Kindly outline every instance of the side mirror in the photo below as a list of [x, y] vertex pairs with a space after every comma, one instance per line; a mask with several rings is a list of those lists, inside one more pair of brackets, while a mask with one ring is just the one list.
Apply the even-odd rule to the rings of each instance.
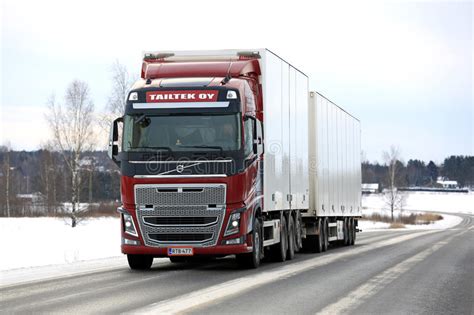
[[111, 125], [109, 136], [108, 153], [109, 158], [110, 158], [119, 166], [120, 166], [120, 162], [118, 159], [119, 148], [118, 143], [117, 143], [119, 139], [118, 128], [118, 122], [122, 122], [123, 118], [121, 117], [116, 119], [115, 119]]

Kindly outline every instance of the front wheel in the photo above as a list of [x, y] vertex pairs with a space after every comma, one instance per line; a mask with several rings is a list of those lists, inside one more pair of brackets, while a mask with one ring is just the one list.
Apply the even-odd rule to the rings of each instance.
[[261, 224], [258, 218], [254, 218], [252, 236], [252, 252], [250, 253], [240, 254], [236, 255], [236, 259], [238, 264], [242, 267], [250, 269], [255, 269], [259, 267], [261, 260], [261, 253], [263, 245], [263, 240]]
[[280, 242], [270, 247], [271, 255], [274, 261], [281, 262], [282, 262], [286, 261], [287, 257], [288, 245], [288, 228], [285, 216], [283, 215], [281, 216], [280, 227]]
[[129, 266], [132, 270], [147, 270], [151, 268], [153, 261], [153, 256], [147, 255], [143, 255], [127, 254], [127, 258]]

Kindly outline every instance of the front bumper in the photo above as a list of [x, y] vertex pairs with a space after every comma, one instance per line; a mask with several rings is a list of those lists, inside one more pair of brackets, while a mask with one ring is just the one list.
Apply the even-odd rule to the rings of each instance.
[[[248, 253], [252, 251], [252, 247], [245, 244], [238, 245], [220, 245], [209, 247], [193, 247], [194, 255], [228, 255], [237, 254]], [[141, 245], [137, 246], [127, 245], [122, 245], [121, 248], [123, 254], [132, 254], [151, 255], [155, 257], [168, 257], [167, 252], [167, 247], [150, 247]]]

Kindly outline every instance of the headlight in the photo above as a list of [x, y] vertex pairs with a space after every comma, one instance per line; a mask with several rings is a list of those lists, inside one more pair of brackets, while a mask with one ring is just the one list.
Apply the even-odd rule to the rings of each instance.
[[229, 219], [226, 230], [224, 236], [226, 236], [234, 234], [239, 232], [240, 228], [240, 221], [241, 213], [239, 212], [233, 212], [229, 218]]
[[134, 223], [133, 218], [131, 215], [123, 213], [123, 224], [125, 233], [126, 233], [133, 236], [138, 237], [137, 231]]

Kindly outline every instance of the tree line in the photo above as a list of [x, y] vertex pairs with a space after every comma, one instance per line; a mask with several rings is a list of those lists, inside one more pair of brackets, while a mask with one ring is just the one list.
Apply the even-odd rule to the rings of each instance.
[[[7, 146], [0, 146], [0, 206], [0, 216], [20, 216], [57, 215], [69, 213], [70, 209], [64, 209], [64, 203], [70, 204], [73, 187], [72, 175], [61, 153], [45, 148], [35, 151], [11, 151]], [[77, 187], [77, 208], [81, 204], [96, 204], [97, 209], [113, 211], [120, 198], [120, 174], [115, 164], [110, 161], [105, 151], [84, 151], [78, 161], [77, 177], [81, 179]]]
[[[411, 159], [406, 163], [397, 158], [395, 161], [396, 165], [394, 165], [397, 170], [396, 176], [393, 177], [395, 187], [438, 187], [437, 181], [438, 177], [443, 177], [447, 179], [457, 181], [460, 187], [474, 187], [474, 156], [464, 156], [463, 155], [446, 157], [442, 163], [437, 165], [434, 161], [425, 162], [417, 159]], [[372, 163], [365, 160], [362, 164], [362, 183], [378, 183], [381, 190], [391, 186], [390, 179], [387, 175], [389, 171], [389, 163], [385, 163], [381, 164], [377, 162]]]

